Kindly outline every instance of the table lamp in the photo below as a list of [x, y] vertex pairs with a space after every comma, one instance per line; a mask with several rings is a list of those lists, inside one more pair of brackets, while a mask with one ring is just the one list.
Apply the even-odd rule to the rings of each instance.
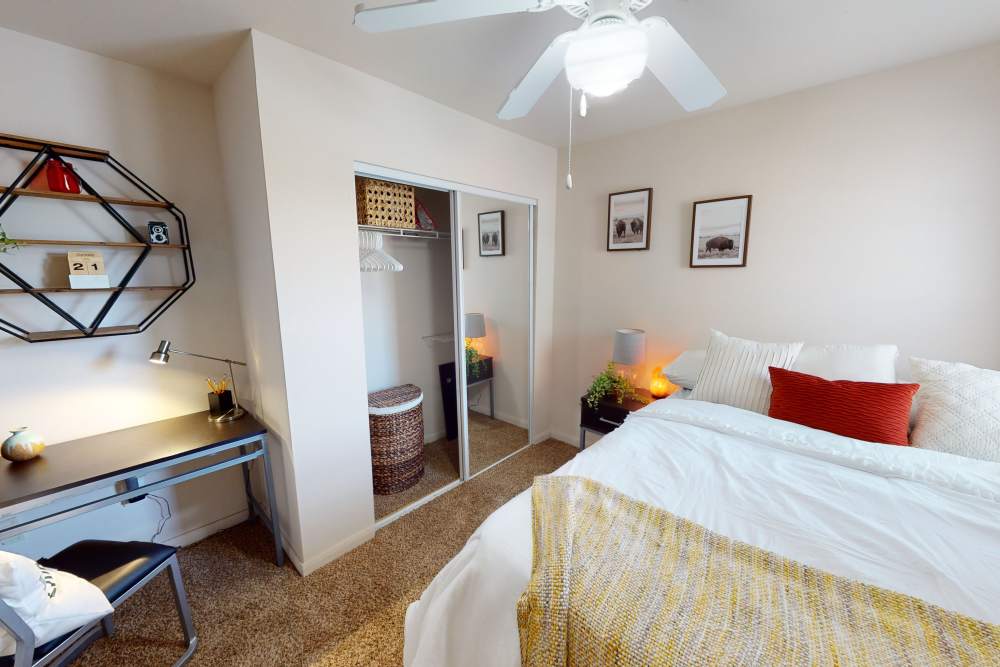
[[485, 320], [483, 313], [466, 313], [464, 317], [465, 333], [465, 338], [474, 339], [486, 337]]
[[247, 366], [245, 362], [222, 358], [185, 351], [174, 348], [169, 340], [161, 340], [157, 348], [150, 356], [149, 361], [155, 364], [164, 365], [169, 362], [171, 354], [179, 354], [212, 360], [228, 364], [230, 377], [232, 381], [233, 397], [233, 407], [220, 416], [210, 416], [209, 421], [220, 423], [234, 421], [243, 417], [247, 413], [239, 406], [237, 394], [235, 377], [233, 373], [233, 364]]
[[[631, 329], [616, 329], [612, 359], [613, 363], [629, 368], [642, 364], [645, 359], [645, 330]], [[635, 375], [634, 370], [630, 373], [630, 379], [635, 385]], [[621, 372], [625, 374], [625, 368]]]

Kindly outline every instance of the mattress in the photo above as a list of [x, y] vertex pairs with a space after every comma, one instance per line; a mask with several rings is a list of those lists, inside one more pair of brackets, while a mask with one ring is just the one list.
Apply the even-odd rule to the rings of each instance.
[[[730, 407], [691, 400], [658, 401], [629, 416], [626, 423], [553, 473], [588, 477], [727, 536], [836, 574], [911, 595], [951, 610], [993, 623], [1000, 623], [1000, 523], [1000, 465], [931, 451], [858, 441]], [[478, 528], [461, 551], [441, 571], [406, 614], [404, 659], [405, 665], [520, 665], [515, 605], [529, 579], [531, 568], [531, 499], [525, 491], [497, 510]]]

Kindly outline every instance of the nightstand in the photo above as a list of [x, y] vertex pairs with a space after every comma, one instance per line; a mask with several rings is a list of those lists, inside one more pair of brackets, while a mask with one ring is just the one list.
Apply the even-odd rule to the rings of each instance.
[[639, 388], [636, 392], [642, 400], [626, 398], [621, 404], [612, 396], [605, 396], [599, 403], [595, 410], [586, 405], [586, 396], [581, 398], [581, 410], [579, 440], [579, 447], [582, 451], [586, 446], [586, 433], [589, 431], [596, 434], [604, 435], [618, 428], [629, 414], [643, 407], [653, 400], [648, 390]]

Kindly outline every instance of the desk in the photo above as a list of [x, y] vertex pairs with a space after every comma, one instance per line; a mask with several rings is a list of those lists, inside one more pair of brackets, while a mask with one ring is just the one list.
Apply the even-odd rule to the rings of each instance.
[[[267, 440], [267, 429], [250, 415], [229, 423], [212, 423], [205, 411], [63, 443], [48, 448], [35, 460], [0, 465], [0, 510], [31, 501], [32, 506], [0, 521], [0, 540], [115, 503], [137, 499], [146, 494], [237, 465], [241, 465], [250, 518], [259, 517], [273, 534], [276, 565], [283, 565], [284, 557]], [[249, 463], [259, 457], [263, 462], [269, 512], [265, 513], [252, 494]], [[143, 484], [140, 478], [156, 471], [196, 460], [201, 466], [164, 479]], [[113, 486], [122, 481], [126, 489], [111, 491], [99, 498], [81, 502], [78, 496], [83, 493]], [[210, 462], [204, 460], [219, 454], [231, 454], [222, 461]]]

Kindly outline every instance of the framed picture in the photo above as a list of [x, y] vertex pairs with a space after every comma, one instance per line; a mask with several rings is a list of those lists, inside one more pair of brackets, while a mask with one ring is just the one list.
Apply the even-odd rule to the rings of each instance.
[[489, 256], [503, 256], [505, 252], [504, 221], [504, 211], [495, 211], [478, 214], [479, 238], [479, 255], [484, 257]]
[[607, 251], [627, 250], [648, 250], [650, 242], [652, 188], [609, 194]]
[[747, 261], [752, 195], [746, 195], [695, 202], [693, 207], [690, 268], [708, 267], [746, 267]]

